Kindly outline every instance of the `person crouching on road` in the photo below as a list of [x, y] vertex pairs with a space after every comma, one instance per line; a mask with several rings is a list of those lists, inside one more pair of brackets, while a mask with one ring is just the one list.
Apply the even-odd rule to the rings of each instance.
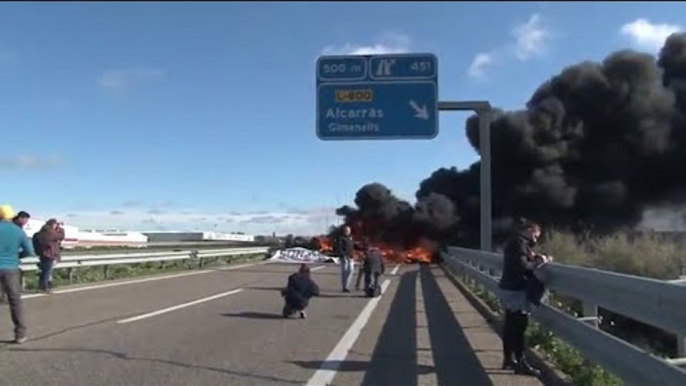
[[343, 234], [337, 239], [337, 253], [340, 258], [342, 285], [342, 292], [348, 293], [354, 271], [354, 243], [351, 234], [351, 228], [347, 226], [343, 226]]
[[0, 208], [0, 285], [7, 295], [9, 303], [11, 317], [14, 325], [15, 343], [20, 344], [26, 341], [26, 327], [24, 321], [23, 309], [21, 297], [21, 272], [19, 267], [20, 263], [20, 254], [27, 256], [33, 256], [34, 252], [31, 243], [23, 230], [11, 222], [14, 215], [13, 209], [8, 205], [2, 205]]
[[549, 259], [545, 256], [535, 253], [532, 248], [537, 243], [541, 233], [541, 226], [528, 220], [520, 220], [517, 233], [512, 236], [505, 245], [502, 276], [499, 284], [500, 300], [505, 311], [503, 331], [503, 350], [504, 354], [503, 369], [514, 369], [516, 374], [539, 376], [540, 372], [529, 365], [524, 355], [526, 349], [525, 332], [528, 326], [528, 316], [531, 310], [531, 304], [527, 295], [527, 288], [537, 264], [535, 259], [542, 259], [544, 263]]
[[306, 264], [302, 264], [298, 272], [289, 276], [286, 290], [282, 290], [282, 294], [285, 298], [285, 303], [282, 315], [286, 318], [292, 317], [297, 311], [302, 319], [306, 318], [305, 310], [309, 304], [309, 299], [314, 296], [319, 296], [319, 286], [311, 279], [310, 270]]
[[40, 267], [39, 282], [39, 289], [47, 293], [51, 293], [50, 282], [55, 264], [60, 260], [61, 252], [61, 243], [65, 237], [65, 232], [56, 219], [49, 219], [39, 232], [34, 235], [33, 243], [36, 251], [40, 258], [39, 269]]
[[365, 249], [366, 249], [363, 263], [363, 267], [365, 288], [365, 294], [370, 297], [375, 297], [380, 295], [381, 288], [380, 287], [380, 276], [385, 273], [385, 266], [382, 255], [378, 248], [369, 245], [368, 240], [365, 244]]

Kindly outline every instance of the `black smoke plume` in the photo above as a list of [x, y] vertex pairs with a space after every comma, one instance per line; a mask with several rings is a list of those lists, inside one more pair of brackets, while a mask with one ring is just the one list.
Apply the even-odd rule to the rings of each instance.
[[[546, 226], [564, 227], [573, 230], [592, 230], [606, 232], [639, 224], [646, 209], [663, 205], [681, 206], [686, 203], [686, 128], [686, 34], [674, 34], [667, 39], [657, 59], [652, 55], [626, 50], [613, 53], [600, 63], [587, 61], [568, 67], [538, 88], [522, 111], [494, 111], [491, 124], [493, 213], [496, 234], [509, 228], [516, 217], [532, 218]], [[355, 201], [357, 208], [344, 207], [339, 211], [349, 225], [361, 220], [373, 237], [411, 243], [420, 234], [443, 241], [479, 245], [479, 162], [466, 169], [442, 168], [420, 183], [415, 206], [399, 200], [380, 184], [367, 185], [360, 190]], [[473, 116], [466, 121], [466, 135], [474, 148], [479, 151], [478, 118]]]

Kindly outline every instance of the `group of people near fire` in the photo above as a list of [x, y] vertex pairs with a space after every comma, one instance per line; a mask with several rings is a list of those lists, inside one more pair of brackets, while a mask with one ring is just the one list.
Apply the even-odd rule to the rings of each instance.
[[[311, 279], [310, 270], [306, 264], [302, 264], [297, 272], [289, 276], [286, 288], [281, 292], [285, 300], [283, 311], [283, 317], [291, 317], [297, 314], [302, 318], [306, 318], [305, 309], [309, 303], [309, 299], [319, 295], [319, 286]], [[360, 289], [360, 282], [364, 276], [364, 291], [367, 296], [372, 297], [380, 296], [381, 289], [379, 277], [385, 273], [385, 265], [379, 249], [371, 245], [368, 240], [364, 240], [361, 247], [364, 251], [363, 259], [357, 279], [356, 290]], [[340, 260], [342, 292], [351, 293], [350, 287], [354, 270], [354, 260], [355, 244], [352, 238], [350, 228], [344, 225], [342, 235], [336, 239], [335, 251]]]
[[[503, 255], [503, 270], [499, 285], [499, 297], [505, 313], [502, 337], [504, 358], [502, 369], [513, 369], [516, 373], [536, 376], [540, 373], [530, 366], [525, 357], [525, 333], [532, 304], [538, 305], [545, 289], [537, 274], [540, 266], [552, 260], [550, 256], [535, 252], [533, 248], [541, 237], [541, 226], [533, 222], [522, 220], [513, 236], [505, 244]], [[30, 241], [23, 229], [31, 216], [26, 212], [15, 213], [10, 205], [0, 205], [0, 300], [6, 296], [14, 326], [15, 343], [21, 344], [28, 339], [21, 298], [22, 287], [20, 261], [24, 257], [39, 255], [39, 290], [50, 294], [52, 271], [55, 264], [60, 258], [61, 244], [65, 236], [61, 223], [54, 219], [49, 219]], [[299, 315], [301, 319], [306, 317], [305, 311], [311, 298], [319, 295], [319, 288], [310, 275], [310, 268], [303, 263], [297, 272], [289, 276], [286, 288], [282, 292], [285, 302], [283, 317]], [[364, 254], [355, 289], [359, 290], [360, 282], [363, 277], [365, 296], [374, 297], [381, 295], [380, 277], [386, 272], [382, 253], [366, 239], [361, 244]], [[354, 270], [354, 255], [356, 247], [351, 235], [351, 229], [345, 225], [333, 248], [340, 260], [341, 274], [341, 290], [349, 294]]]
[[20, 268], [21, 259], [37, 255], [39, 259], [39, 276], [38, 285], [40, 290], [50, 294], [52, 285], [52, 272], [56, 263], [60, 260], [61, 244], [65, 237], [65, 233], [61, 223], [54, 219], [49, 219], [30, 241], [23, 229], [30, 219], [30, 215], [23, 210], [16, 214], [10, 205], [0, 205], [0, 301], [9, 303], [11, 319], [14, 325], [15, 343], [20, 344], [26, 341], [27, 333], [21, 297], [22, 285], [22, 274]]
[[[541, 235], [541, 228], [539, 224], [521, 218], [517, 225], [517, 229], [505, 244], [503, 254], [503, 270], [499, 285], [499, 297], [505, 313], [502, 335], [503, 358], [502, 370], [514, 370], [515, 374], [539, 376], [540, 372], [531, 366], [525, 357], [526, 345], [525, 333], [528, 326], [528, 320], [532, 305], [539, 305], [546, 288], [538, 275], [540, 266], [551, 261], [552, 257], [541, 253], [535, 252], [533, 248], [537, 243]], [[289, 276], [287, 286], [282, 292], [286, 303], [283, 310], [283, 317], [291, 317], [298, 314], [305, 319], [305, 311], [311, 298], [319, 295], [319, 288], [310, 275], [310, 269], [306, 264], [302, 264], [298, 272]], [[380, 277], [386, 270], [381, 252], [366, 240], [363, 243], [364, 255], [360, 273], [357, 278], [356, 289], [359, 290], [360, 280], [364, 277], [364, 290], [366, 295], [371, 297], [380, 296]], [[354, 257], [355, 245], [351, 236], [351, 229], [345, 225], [342, 235], [336, 240], [334, 251], [340, 259], [342, 292], [349, 292], [354, 270]]]

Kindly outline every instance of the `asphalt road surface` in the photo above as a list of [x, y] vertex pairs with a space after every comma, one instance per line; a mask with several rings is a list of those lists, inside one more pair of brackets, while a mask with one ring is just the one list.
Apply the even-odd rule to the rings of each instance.
[[8, 307], [4, 304], [0, 309], [0, 385], [262, 385], [267, 384], [334, 385], [539, 385], [538, 380], [500, 371], [500, 340], [437, 267], [411, 265], [391, 268], [385, 278], [383, 296], [373, 299], [363, 298], [360, 292], [345, 294], [340, 291], [340, 269], [333, 265], [314, 265], [312, 274], [322, 291], [322, 296], [311, 301], [307, 319], [283, 319], [280, 315], [283, 300], [279, 292], [297, 265], [260, 263], [61, 289], [49, 296], [27, 295], [24, 302], [29, 328], [29, 340], [23, 345], [10, 344], [12, 330]]

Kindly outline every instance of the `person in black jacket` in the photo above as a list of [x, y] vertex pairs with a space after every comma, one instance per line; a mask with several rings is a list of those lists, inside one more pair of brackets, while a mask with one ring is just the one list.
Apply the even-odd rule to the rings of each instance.
[[319, 296], [319, 286], [311, 279], [309, 267], [305, 264], [301, 264], [298, 272], [289, 276], [288, 281], [287, 288], [282, 291], [282, 294], [285, 298], [285, 303], [282, 315], [286, 318], [293, 316], [297, 311], [302, 319], [306, 318], [305, 310], [309, 303], [309, 299], [314, 296]]
[[340, 257], [342, 286], [342, 292], [349, 293], [352, 277], [354, 273], [354, 253], [355, 247], [354, 242], [351, 236], [351, 228], [345, 225], [342, 230], [342, 235], [337, 240], [336, 254]]
[[378, 248], [370, 246], [367, 241], [364, 246], [366, 250], [362, 267], [362, 272], [364, 273], [365, 293], [369, 296], [374, 297], [380, 295], [380, 277], [385, 271], [385, 266], [382, 255]]
[[528, 316], [531, 310], [527, 292], [529, 281], [537, 264], [536, 259], [548, 262], [547, 256], [535, 253], [532, 248], [537, 243], [541, 233], [541, 227], [536, 223], [522, 219], [519, 224], [517, 233], [508, 240], [504, 249], [503, 273], [499, 284], [500, 292], [500, 299], [505, 312], [503, 331], [503, 350], [504, 354], [503, 369], [514, 369], [517, 374], [539, 376], [540, 372], [529, 365], [524, 356], [525, 348], [525, 332], [528, 325]]

